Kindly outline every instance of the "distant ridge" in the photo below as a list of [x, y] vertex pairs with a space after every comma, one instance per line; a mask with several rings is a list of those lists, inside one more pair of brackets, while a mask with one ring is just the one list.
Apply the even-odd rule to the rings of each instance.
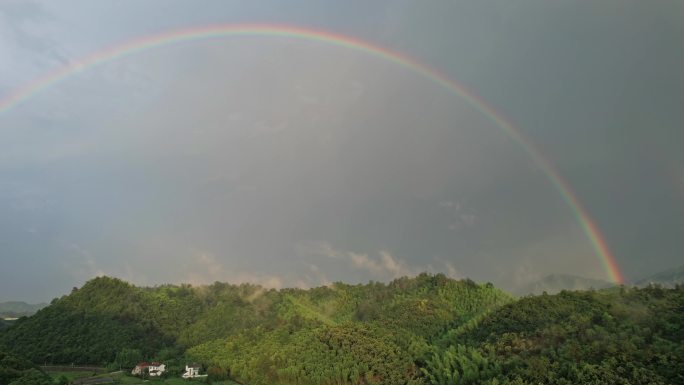
[[25, 302], [17, 301], [10, 301], [6, 302], [0, 302], [0, 318], [16, 318], [24, 316], [29, 316], [35, 314], [39, 310], [47, 306], [46, 303], [33, 304], [29, 304]]
[[532, 294], [537, 295], [541, 294], [545, 292], [549, 294], [556, 294], [563, 290], [578, 290], [601, 289], [614, 286], [614, 284], [604, 280], [588, 278], [567, 274], [551, 274], [542, 279], [523, 286], [513, 291], [518, 295], [528, 295]]
[[682, 266], [665, 270], [645, 278], [639, 280], [634, 283], [635, 286], [643, 287], [648, 286], [651, 284], [656, 284], [667, 287], [673, 287], [679, 284], [684, 283], [684, 265]]

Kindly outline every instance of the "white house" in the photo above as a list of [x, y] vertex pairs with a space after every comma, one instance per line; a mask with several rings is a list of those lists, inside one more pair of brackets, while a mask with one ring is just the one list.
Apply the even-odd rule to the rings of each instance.
[[208, 375], [201, 375], [199, 374], [200, 368], [200, 366], [196, 364], [192, 364], [190, 365], [186, 365], [185, 369], [185, 373], [182, 376], [182, 378], [190, 378], [205, 377]]
[[165, 364], [157, 362], [148, 363], [146, 362], [141, 362], [132, 370], [131, 374], [136, 375], [143, 375], [147, 372], [151, 377], [161, 376], [165, 371]]
[[151, 377], [157, 376], [161, 376], [165, 371], [165, 364], [157, 362], [152, 362], [149, 366], [148, 368], [149, 374]]

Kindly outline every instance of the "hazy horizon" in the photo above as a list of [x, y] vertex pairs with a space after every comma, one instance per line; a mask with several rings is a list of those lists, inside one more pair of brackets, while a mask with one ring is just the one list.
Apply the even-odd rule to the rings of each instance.
[[[0, 114], [0, 301], [46, 302], [103, 273], [145, 286], [167, 283], [251, 282], [270, 287], [311, 287], [338, 281], [357, 283], [383, 281], [424, 271], [492, 283], [509, 291], [556, 272], [606, 280], [607, 272], [572, 209], [523, 146], [472, 103], [416, 72], [380, 57], [338, 45], [275, 35], [204, 39], [148, 49], [79, 71]], [[65, 65], [121, 43], [163, 32], [216, 24], [256, 23], [293, 26], [347, 36], [401, 53], [438, 70], [464, 86], [513, 123], [566, 181], [605, 239], [627, 281], [681, 265], [684, 242], [684, 129], [684, 44], [684, 5], [680, 2], [602, 1], [598, 3], [519, 1], [413, 3], [404, 1], [325, 3], [301, 1], [286, 6], [277, 2], [209, 1], [202, 6], [180, 1], [95, 3], [75, 0], [57, 4], [46, 1], [7, 1], [0, 4], [0, 101]]]

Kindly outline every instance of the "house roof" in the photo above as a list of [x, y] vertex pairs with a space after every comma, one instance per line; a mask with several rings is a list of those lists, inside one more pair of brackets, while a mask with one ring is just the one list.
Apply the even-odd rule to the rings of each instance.
[[146, 367], [150, 365], [148, 362], [141, 362], [136, 365], [138, 367]]

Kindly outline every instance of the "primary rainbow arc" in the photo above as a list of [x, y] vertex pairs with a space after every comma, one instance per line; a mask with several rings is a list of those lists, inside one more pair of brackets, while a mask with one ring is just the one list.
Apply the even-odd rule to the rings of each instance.
[[519, 130], [478, 96], [444, 74], [404, 54], [351, 37], [326, 31], [311, 29], [288, 25], [262, 24], [221, 24], [174, 30], [132, 40], [94, 53], [79, 60], [75, 61], [31, 82], [0, 99], [0, 116], [40, 92], [83, 70], [143, 51], [176, 43], [203, 39], [248, 36], [284, 37], [321, 42], [363, 52], [411, 70], [440, 85], [467, 101], [471, 106], [489, 118], [521, 146], [547, 177], [572, 211], [599, 258], [607, 276], [613, 282], [623, 284], [623, 278], [615, 258], [598, 228], [567, 183], [553, 166]]

